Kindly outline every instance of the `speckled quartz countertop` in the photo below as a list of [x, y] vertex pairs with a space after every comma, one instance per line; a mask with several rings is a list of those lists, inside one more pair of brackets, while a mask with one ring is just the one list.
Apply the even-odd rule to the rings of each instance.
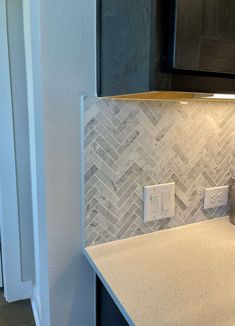
[[130, 325], [145, 326], [235, 326], [235, 226], [231, 225], [226, 217], [189, 225], [177, 228], [153, 233], [142, 236], [121, 240], [86, 248], [84, 253], [105, 286]]

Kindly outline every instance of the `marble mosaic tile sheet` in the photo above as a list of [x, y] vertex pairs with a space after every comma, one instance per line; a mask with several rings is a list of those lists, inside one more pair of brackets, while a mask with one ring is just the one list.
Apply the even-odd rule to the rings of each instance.
[[[190, 102], [186, 105], [179, 102], [167, 101], [128, 101], [100, 99], [90, 97], [85, 99], [85, 165], [86, 245], [91, 245], [191, 223], [228, 214], [228, 206], [204, 211], [202, 206], [204, 188], [230, 184], [230, 180], [234, 154], [235, 120], [235, 104], [227, 102], [222, 103]], [[167, 218], [153, 222], [143, 223], [143, 186], [147, 185], [170, 182], [176, 183], [176, 202], [174, 218]]]

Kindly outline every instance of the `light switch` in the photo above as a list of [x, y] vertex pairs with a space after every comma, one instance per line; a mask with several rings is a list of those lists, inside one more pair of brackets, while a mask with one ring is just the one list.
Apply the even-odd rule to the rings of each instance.
[[157, 213], [159, 209], [160, 203], [160, 198], [159, 194], [155, 194], [151, 196], [152, 208], [151, 206], [152, 210], [152, 213]]
[[168, 192], [163, 192], [162, 195], [162, 210], [164, 211], [168, 211], [170, 208], [170, 193]]
[[144, 186], [144, 221], [146, 222], [174, 216], [175, 196], [175, 183], [167, 183], [169, 184], [164, 184], [149, 186]]

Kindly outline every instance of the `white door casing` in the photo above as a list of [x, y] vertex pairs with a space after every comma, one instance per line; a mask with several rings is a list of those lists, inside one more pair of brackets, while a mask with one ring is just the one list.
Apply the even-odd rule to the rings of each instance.
[[19, 222], [19, 212], [17, 192], [16, 158], [15, 155], [14, 130], [12, 107], [11, 85], [8, 47], [7, 28], [6, 5], [6, 0], [0, 0], [0, 88], [0, 171], [1, 205], [0, 217], [2, 252], [4, 291], [5, 298], [10, 302], [31, 297], [32, 285], [32, 281], [22, 281]]
[[3, 282], [2, 267], [2, 259], [1, 250], [0, 253], [0, 288], [3, 287]]

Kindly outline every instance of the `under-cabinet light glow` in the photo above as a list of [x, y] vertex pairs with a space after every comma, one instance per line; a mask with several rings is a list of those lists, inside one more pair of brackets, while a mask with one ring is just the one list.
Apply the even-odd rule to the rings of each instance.
[[210, 96], [204, 97], [207, 98], [222, 99], [235, 99], [235, 94], [213, 94]]
[[189, 103], [185, 101], [184, 101], [180, 101], [180, 104], [184, 104], [185, 105]]

